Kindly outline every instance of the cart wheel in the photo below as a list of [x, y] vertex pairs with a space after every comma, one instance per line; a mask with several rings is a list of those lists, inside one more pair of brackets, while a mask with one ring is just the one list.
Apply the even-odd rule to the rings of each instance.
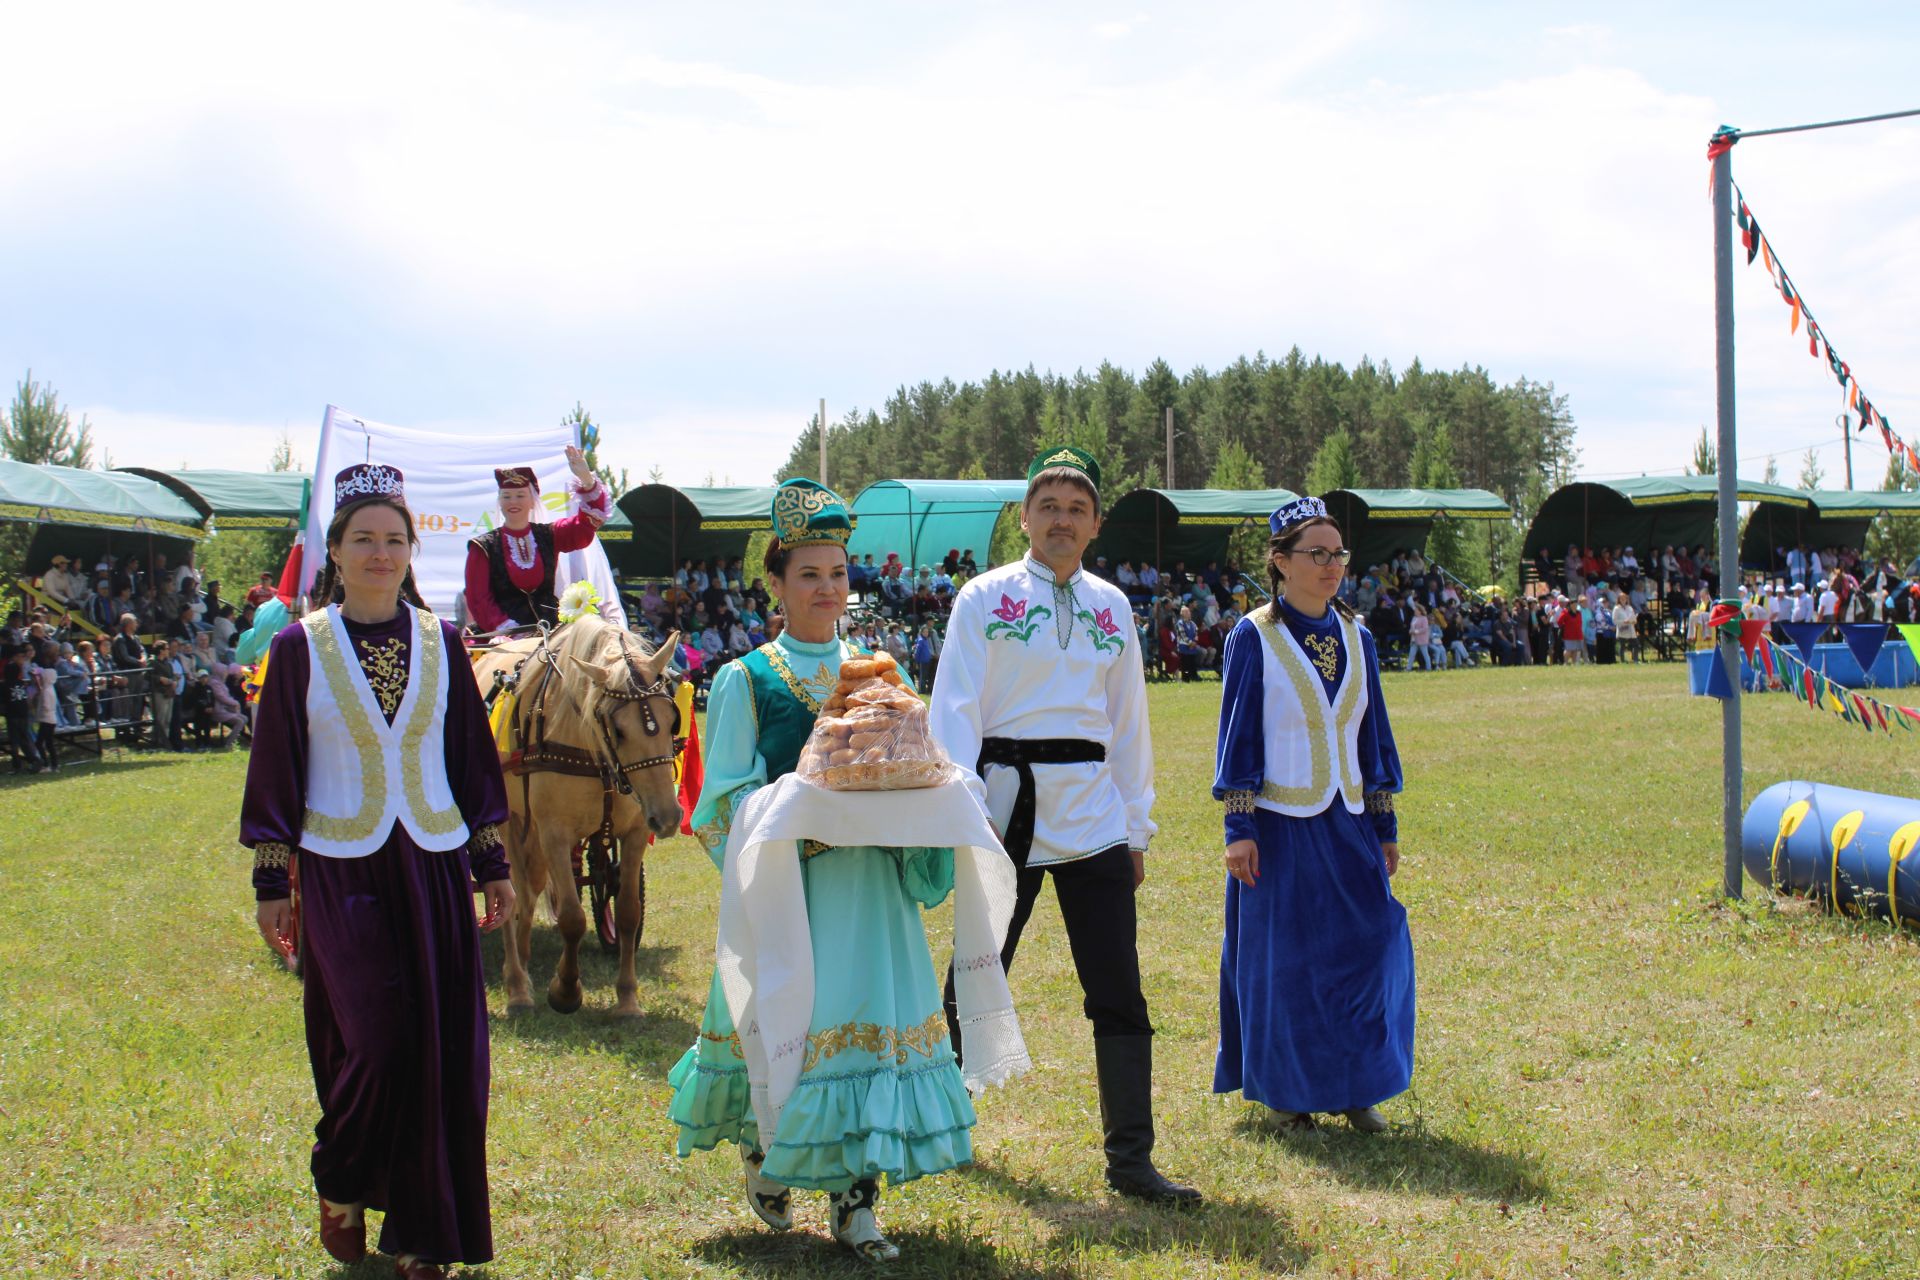
[[620, 874], [619, 849], [617, 842], [605, 841], [596, 836], [585, 842], [586, 856], [585, 878], [589, 893], [589, 902], [594, 931], [603, 949], [616, 950], [618, 946], [617, 907]]

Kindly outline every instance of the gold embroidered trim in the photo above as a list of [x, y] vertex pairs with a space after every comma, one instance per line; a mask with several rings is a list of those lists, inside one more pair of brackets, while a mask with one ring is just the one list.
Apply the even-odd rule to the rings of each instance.
[[[322, 814], [308, 807], [303, 817], [303, 829], [321, 838], [341, 843], [358, 843], [373, 835], [387, 804], [387, 781], [382, 749], [382, 739], [352, 687], [348, 671], [350, 641], [344, 646], [330, 614], [322, 609], [303, 619], [314, 655], [332, 699], [342, 714], [359, 758], [362, 797], [359, 812], [346, 818]], [[414, 663], [420, 684], [401, 739], [402, 784], [412, 812], [420, 819], [424, 835], [437, 836], [456, 832], [464, 822], [456, 804], [439, 811], [428, 810], [420, 752], [432, 723], [445, 651], [437, 617], [424, 610], [413, 610], [419, 643]]]
[[699, 1034], [699, 1038], [716, 1044], [730, 1047], [734, 1057], [744, 1060], [744, 1054], [737, 1031], [725, 1036], [703, 1030]]
[[[811, 1070], [822, 1061], [850, 1049], [859, 1049], [880, 1058], [892, 1057], [897, 1065], [906, 1065], [910, 1051], [931, 1057], [948, 1034], [944, 1011], [936, 1011], [918, 1026], [903, 1029], [867, 1022], [850, 1022], [807, 1036], [807, 1050], [802, 1070]], [[702, 1030], [698, 1038], [728, 1047], [736, 1058], [745, 1059], [737, 1030], [725, 1036]]]
[[1365, 797], [1365, 807], [1368, 812], [1379, 814], [1390, 814], [1395, 812], [1395, 804], [1394, 793], [1384, 791], [1368, 792]]
[[404, 697], [407, 685], [407, 672], [405, 660], [406, 643], [397, 637], [391, 637], [381, 643], [368, 642], [364, 647], [357, 646], [362, 670], [385, 715], [391, 720]]
[[425, 833], [434, 836], [450, 834], [460, 829], [464, 821], [456, 803], [450, 803], [445, 810], [429, 811], [426, 801], [421, 753], [426, 736], [432, 726], [444, 658], [443, 637], [437, 617], [426, 610], [415, 610], [421, 651], [418, 665], [421, 683], [401, 746], [403, 785], [413, 813], [419, 817]]
[[473, 849], [480, 851], [503, 847], [504, 843], [501, 824], [487, 823], [482, 825], [473, 833], [470, 843]]
[[1339, 644], [1332, 635], [1308, 634], [1305, 638], [1305, 646], [1309, 652], [1313, 662], [1325, 680], [1330, 682], [1335, 679], [1338, 672]]
[[315, 660], [332, 700], [346, 721], [349, 735], [359, 759], [361, 802], [359, 812], [349, 817], [337, 817], [306, 808], [302, 822], [303, 830], [325, 840], [353, 844], [371, 837], [387, 802], [387, 778], [381, 755], [379, 737], [351, 685], [341, 648], [341, 639], [327, 610], [318, 610], [301, 619]]
[[800, 856], [804, 859], [815, 857], [836, 847], [817, 840], [805, 839], [800, 843]]
[[732, 790], [719, 796], [715, 802], [715, 812], [710, 822], [696, 827], [694, 831], [695, 836], [705, 848], [711, 851], [723, 849], [728, 839], [734, 813], [740, 802], [758, 788], [749, 783], [743, 783]]
[[850, 1022], [807, 1037], [808, 1047], [802, 1070], [811, 1070], [821, 1061], [849, 1049], [859, 1049], [880, 1058], [892, 1057], [897, 1064], [905, 1065], [910, 1051], [931, 1057], [947, 1034], [944, 1011], [936, 1011], [918, 1026], [903, 1029], [872, 1023]]
[[[800, 702], [816, 715], [837, 683], [837, 666], [830, 669], [826, 662], [822, 661], [814, 679], [803, 679], [794, 671], [781, 647], [775, 642], [769, 641], [760, 650], [771, 668]], [[842, 649], [843, 661], [846, 650], [844, 644]]]
[[1224, 797], [1227, 814], [1252, 814], [1255, 809], [1255, 793], [1250, 790], [1229, 790]]
[[[1262, 611], [1253, 615], [1255, 625], [1280, 663], [1304, 712], [1310, 759], [1308, 785], [1301, 787], [1284, 787], [1269, 779], [1262, 783], [1260, 797], [1278, 804], [1300, 806], [1319, 802], [1333, 769], [1328, 757], [1327, 716], [1323, 687], [1319, 686], [1290, 635]], [[1346, 732], [1358, 703], [1363, 678], [1354, 661], [1349, 663], [1346, 681], [1339, 690], [1332, 711], [1342, 747], [1339, 753], [1340, 791], [1351, 797], [1360, 793], [1360, 783], [1344, 749]], [[1358, 653], [1356, 624], [1342, 618], [1339, 623], [1350, 652]]]
[[285, 869], [289, 866], [291, 850], [289, 845], [277, 842], [258, 842], [254, 847], [254, 866], [255, 870], [266, 869]]

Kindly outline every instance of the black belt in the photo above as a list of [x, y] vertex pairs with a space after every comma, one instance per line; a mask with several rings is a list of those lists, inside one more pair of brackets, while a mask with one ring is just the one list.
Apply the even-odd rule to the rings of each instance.
[[997, 764], [1015, 768], [1019, 777], [1019, 786], [1014, 806], [1003, 839], [1003, 845], [1017, 866], [1024, 868], [1035, 833], [1036, 787], [1031, 765], [1038, 764], [1100, 763], [1106, 761], [1106, 750], [1101, 744], [1079, 739], [1028, 739], [988, 737], [983, 739], [976, 771], [984, 773], [986, 765]]

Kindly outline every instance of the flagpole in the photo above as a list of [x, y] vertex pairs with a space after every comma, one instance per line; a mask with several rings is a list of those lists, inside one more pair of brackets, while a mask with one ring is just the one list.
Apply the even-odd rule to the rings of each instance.
[[[1718, 514], [1720, 598], [1737, 601], [1740, 580], [1734, 353], [1731, 146], [1721, 148], [1712, 161], [1712, 191], [1716, 340], [1716, 369]], [[1738, 640], [1721, 633], [1715, 636], [1728, 673], [1731, 695], [1722, 702], [1723, 760], [1723, 894], [1736, 900], [1742, 896], [1741, 820], [1742, 816], [1741, 651]]]

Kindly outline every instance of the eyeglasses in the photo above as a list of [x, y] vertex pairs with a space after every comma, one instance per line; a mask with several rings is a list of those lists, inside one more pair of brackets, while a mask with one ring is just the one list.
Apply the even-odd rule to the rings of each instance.
[[1352, 551], [1344, 548], [1337, 550], [1317, 547], [1308, 549], [1295, 549], [1283, 553], [1290, 555], [1306, 555], [1318, 566], [1324, 567], [1336, 562], [1344, 567], [1351, 561]]

